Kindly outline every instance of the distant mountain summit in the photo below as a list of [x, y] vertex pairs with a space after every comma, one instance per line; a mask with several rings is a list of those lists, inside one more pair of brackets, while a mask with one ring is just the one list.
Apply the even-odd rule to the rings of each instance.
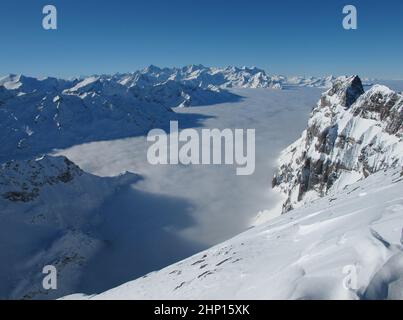
[[398, 167], [403, 165], [403, 96], [382, 85], [374, 85], [365, 93], [359, 76], [337, 78], [330, 89], [323, 94], [317, 105], [312, 111], [307, 128], [299, 139], [282, 152], [279, 162], [279, 168], [273, 179], [273, 186], [278, 188], [288, 196], [283, 206], [283, 212], [288, 211], [306, 202], [326, 194], [331, 190], [340, 189], [380, 170], [392, 167]]
[[207, 88], [213, 87], [222, 89], [231, 88], [271, 88], [280, 89], [284, 86], [301, 86], [326, 88], [330, 87], [336, 77], [330, 76], [322, 78], [312, 77], [289, 77], [278, 75], [270, 75], [262, 69], [255, 67], [240, 67], [230, 66], [222, 68], [216, 67], [206, 67], [202, 65], [191, 65], [180, 68], [160, 68], [152, 65], [144, 69], [131, 73], [117, 75], [117, 79], [123, 84], [135, 85], [141, 87], [145, 87], [151, 85], [159, 85], [170, 80], [194, 87]]

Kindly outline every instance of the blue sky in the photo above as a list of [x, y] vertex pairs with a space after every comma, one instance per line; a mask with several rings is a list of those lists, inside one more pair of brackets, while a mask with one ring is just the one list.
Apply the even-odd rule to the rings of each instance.
[[[243, 65], [261, 67], [272, 73], [307, 75], [350, 74], [388, 79], [403, 79], [403, 0], [362, 0], [358, 1], [320, 0], [243, 1], [233, 0], [116, 0], [110, 1], [80, 0], [0, 0], [0, 74], [17, 73], [39, 76], [49, 75], [65, 77], [98, 73], [109, 73], [133, 71], [151, 64], [162, 66], [180, 66], [199, 63], [210, 66]], [[55, 4], [58, 10], [58, 31], [45, 31], [42, 27], [42, 7], [47, 4]], [[342, 28], [342, 7], [347, 4], [354, 4], [358, 10], [358, 30], [347, 31]]]

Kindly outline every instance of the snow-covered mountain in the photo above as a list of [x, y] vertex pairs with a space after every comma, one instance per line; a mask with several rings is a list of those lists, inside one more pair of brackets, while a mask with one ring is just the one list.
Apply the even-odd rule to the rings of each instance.
[[[0, 262], [0, 299], [31, 299], [59, 297], [63, 292], [68, 293], [77, 288], [82, 272], [88, 261], [106, 243], [95, 236], [94, 228], [104, 219], [99, 209], [107, 199], [113, 195], [117, 189], [137, 181], [139, 177], [130, 173], [112, 178], [102, 178], [86, 173], [66, 158], [46, 156], [38, 159], [23, 161], [10, 161], [0, 165]], [[46, 265], [54, 265], [58, 271], [58, 293], [42, 289], [42, 268]]]
[[80, 143], [126, 137], [145, 133], [153, 127], [162, 126], [175, 116], [171, 108], [233, 101], [242, 98], [223, 89], [230, 87], [270, 87], [269, 77], [263, 71], [256, 68], [231, 68], [221, 69], [198, 66], [190, 66], [182, 68], [163, 69], [153, 66], [133, 73], [96, 76], [72, 80], [66, 80], [51, 78], [38, 79], [21, 75], [9, 75], [0, 79], [0, 141], [1, 145], [0, 162], [15, 158], [27, 158], [57, 148], [61, 148]]
[[273, 179], [273, 186], [278, 188], [288, 196], [283, 206], [283, 212], [299, 206], [303, 203], [324, 195], [333, 189], [341, 190], [347, 185], [355, 182], [375, 172], [392, 167], [401, 167], [403, 163], [403, 96], [382, 85], [375, 85], [365, 92], [358, 76], [341, 77], [336, 80], [332, 88], [325, 92], [311, 114], [307, 128], [299, 139], [284, 150], [279, 160], [279, 169]]
[[214, 247], [168, 267], [100, 294], [92, 296], [77, 294], [66, 297], [66, 299], [244, 299], [403, 299], [403, 201], [402, 197], [403, 175], [402, 170], [392, 169], [385, 172], [381, 171], [342, 190], [292, 211]]
[[67, 81], [50, 78], [40, 80], [23, 76], [9, 76], [1, 80], [0, 93], [0, 162], [16, 158], [28, 158], [37, 154], [48, 152], [55, 148], [60, 148], [79, 143], [131, 136], [138, 134], [144, 134], [145, 131], [169, 120], [173, 111], [169, 108], [157, 103], [141, 101], [126, 87], [106, 78], [96, 77], [87, 78], [81, 81]]
[[230, 88], [234, 87], [243, 88], [269, 88], [274, 86], [277, 82], [272, 79], [264, 70], [254, 67], [251, 68], [245, 67], [240, 68], [232, 66], [224, 68], [208, 67], [201, 65], [192, 65], [181, 68], [160, 68], [155, 66], [151, 66], [139, 71], [129, 74], [118, 75], [117, 78], [121, 78], [120, 82], [131, 86], [135, 85], [143, 88], [151, 85], [162, 84], [171, 81], [177, 82], [192, 87], [198, 87], [208, 89], [212, 87], [219, 88]]
[[336, 78], [334, 76], [318, 77], [311, 77], [293, 76], [289, 77], [280, 75], [270, 75], [265, 71], [256, 67], [239, 67], [229, 66], [224, 68], [212, 67], [206, 67], [202, 65], [192, 65], [181, 68], [160, 68], [155, 66], [151, 66], [139, 71], [129, 74], [116, 75], [118, 80], [124, 84], [136, 85], [142, 88], [157, 84], [161, 84], [170, 80], [195, 87], [208, 88], [214, 87], [223, 89], [228, 88], [273, 88], [280, 89], [284, 86], [299, 86], [325, 88], [331, 87], [333, 82]]
[[273, 181], [288, 197], [282, 209], [288, 212], [221, 244], [166, 268], [100, 294], [91, 296], [76, 294], [65, 299], [210, 299], [230, 298], [241, 299], [403, 299], [403, 201], [401, 195], [403, 189], [402, 110], [402, 95], [377, 84], [365, 92], [360, 79], [356, 76], [337, 78], [330, 89], [323, 94], [317, 106], [313, 109], [307, 128], [299, 139], [284, 151], [280, 159], [281, 166]]
[[[365, 93], [359, 77], [321, 79], [272, 76], [257, 68], [209, 68], [201, 66], [190, 66], [182, 68], [160, 68], [152, 66], [133, 73], [95, 76], [72, 80], [51, 78], [39, 79], [22, 76], [10, 75], [0, 80], [0, 259], [7, 262], [0, 265], [0, 298], [53, 298], [73, 292], [99, 292], [98, 281], [108, 267], [124, 262], [120, 269], [120, 277], [103, 280], [103, 290], [145, 273], [141, 267], [132, 272], [142, 261], [141, 251], [146, 251], [143, 238], [134, 234], [142, 229], [171, 246], [168, 236], [155, 229], [165, 230], [175, 227], [164, 216], [166, 207], [161, 196], [138, 191], [132, 186], [140, 177], [130, 173], [105, 179], [85, 172], [65, 157], [39, 156], [53, 150], [87, 142], [130, 137], [146, 133], [150, 128], [164, 126], [169, 120], [192, 115], [176, 112], [172, 108], [238, 101], [240, 92], [229, 88], [259, 88], [258, 92], [281, 94], [288, 92], [262, 89], [290, 86], [331, 87], [321, 98], [301, 138], [282, 153], [280, 168], [273, 183], [288, 195], [283, 211], [303, 207], [194, 257], [101, 295], [96, 298], [220, 298], [224, 297], [249, 298], [347, 298], [396, 297], [400, 292], [401, 240], [402, 202], [398, 195], [402, 189], [402, 95], [377, 84]], [[360, 289], [341, 291], [339, 281], [344, 276], [338, 273], [344, 263], [367, 270], [360, 275]], [[43, 290], [41, 285], [43, 265], [57, 266], [59, 287], [57, 292]], [[150, 206], [155, 211], [162, 211], [163, 215], [154, 217], [160, 223], [148, 225], [142, 208]], [[181, 259], [197, 251], [178, 241], [173, 243], [183, 246]], [[115, 159], [128, 154], [117, 150]], [[329, 264], [334, 253], [340, 259]], [[311, 202], [321, 196], [328, 196], [323, 199]], [[227, 284], [226, 280], [240, 278]], [[162, 206], [151, 206], [160, 201]]]
[[192, 65], [181, 68], [160, 68], [153, 66], [131, 73], [109, 75], [93, 76], [82, 79], [66, 80], [48, 77], [40, 79], [19, 75], [9, 75], [0, 79], [0, 163], [10, 159], [23, 159], [48, 152], [55, 148], [63, 148], [79, 143], [127, 137], [145, 133], [153, 127], [162, 126], [176, 116], [170, 108], [213, 104], [236, 101], [243, 98], [227, 90], [231, 88], [281, 88], [285, 85], [319, 86], [328, 85], [333, 78], [319, 79], [314, 78], [293, 80], [289, 81], [285, 76], [270, 76], [263, 70], [256, 68], [238, 67], [216, 68]]

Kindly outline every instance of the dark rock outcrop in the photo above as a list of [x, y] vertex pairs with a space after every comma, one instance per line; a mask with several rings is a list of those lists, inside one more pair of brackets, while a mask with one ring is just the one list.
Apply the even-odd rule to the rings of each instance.
[[283, 212], [288, 211], [306, 201], [325, 195], [332, 189], [337, 190], [346, 186], [379, 170], [394, 166], [403, 166], [403, 96], [384, 86], [375, 85], [365, 93], [359, 76], [338, 78], [334, 83], [333, 87], [323, 94], [318, 104], [312, 111], [307, 128], [299, 139], [282, 152], [279, 162], [279, 168], [272, 181], [272, 186], [278, 188], [288, 196], [283, 206]]

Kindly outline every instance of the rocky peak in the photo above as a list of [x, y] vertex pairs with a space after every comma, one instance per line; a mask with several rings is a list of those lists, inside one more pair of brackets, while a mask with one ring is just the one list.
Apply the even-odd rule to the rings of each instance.
[[402, 117], [403, 109], [402, 95], [395, 92], [386, 87], [375, 85], [365, 93], [359, 76], [341, 77], [335, 80], [332, 88], [325, 92], [311, 114], [307, 128], [299, 139], [282, 152], [279, 162], [279, 168], [273, 179], [273, 187], [278, 188], [288, 196], [283, 206], [283, 212], [288, 211], [312, 199], [325, 195], [331, 190], [340, 189], [363, 178], [381, 169], [403, 165]]
[[385, 86], [381, 85], [375, 85], [363, 95], [358, 103], [354, 107], [352, 111], [355, 116], [359, 116], [363, 118], [383, 122], [386, 131], [390, 134], [397, 134], [402, 137], [403, 129], [402, 125], [403, 119], [403, 95], [397, 93]]
[[58, 157], [44, 156], [44, 157], [32, 160], [20, 161], [13, 160], [5, 163], [0, 166], [0, 196], [11, 201], [18, 202], [28, 202], [33, 200], [40, 195], [41, 188], [45, 185], [51, 185], [71, 182], [75, 177], [83, 175], [83, 171], [75, 164], [65, 157]]
[[340, 77], [334, 80], [332, 87], [322, 95], [323, 103], [322, 107], [327, 105], [327, 104], [336, 102], [343, 107], [347, 109], [364, 93], [364, 89], [361, 80], [358, 76], [352, 76], [348, 77]]

